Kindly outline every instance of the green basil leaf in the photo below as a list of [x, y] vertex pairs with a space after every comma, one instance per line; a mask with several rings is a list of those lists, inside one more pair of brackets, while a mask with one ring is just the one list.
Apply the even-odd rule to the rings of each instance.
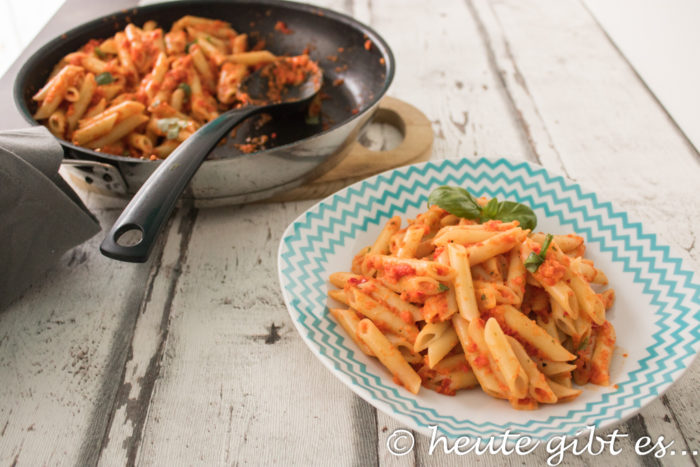
[[482, 212], [483, 217], [490, 219], [494, 219], [497, 215], [499, 210], [500, 204], [495, 197], [493, 198], [483, 207]]
[[178, 88], [182, 89], [187, 97], [189, 98], [191, 94], [191, 88], [189, 85], [189, 84], [183, 82], [178, 85]]
[[499, 203], [497, 214], [491, 218], [500, 220], [503, 222], [508, 222], [516, 220], [519, 222], [521, 228], [532, 230], [537, 226], [537, 219], [535, 214], [531, 208], [523, 204], [511, 201], [504, 201]]
[[449, 287], [448, 287], [441, 283], [439, 283], [439, 287], [438, 288], [439, 292], [444, 292], [449, 290]]
[[106, 54], [98, 47], [95, 47], [94, 50], [95, 54], [99, 57], [98, 58], [102, 59], [106, 58]]
[[532, 251], [526, 260], [525, 259], [524, 265], [526, 269], [532, 273], [535, 273], [538, 269], [540, 265], [544, 262], [543, 258], [539, 255], [533, 252]]
[[450, 213], [456, 216], [468, 219], [476, 219], [480, 217], [482, 210], [474, 198], [467, 190], [457, 187], [441, 186], [431, 192], [428, 201], [428, 206], [436, 205]]
[[95, 78], [96, 83], [99, 85], [103, 85], [112, 83], [115, 80], [110, 72], [105, 72], [98, 74]]
[[553, 234], [547, 234], [541, 250], [539, 254], [542, 259], [546, 259], [546, 253], [550, 245], [553, 238]]

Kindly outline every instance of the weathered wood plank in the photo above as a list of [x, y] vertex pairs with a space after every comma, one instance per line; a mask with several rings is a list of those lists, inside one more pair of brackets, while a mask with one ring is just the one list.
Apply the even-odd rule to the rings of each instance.
[[[102, 234], [69, 251], [43, 281], [38, 283], [7, 309], [0, 313], [0, 436], [0, 464], [38, 465], [63, 464], [93, 464], [97, 459], [101, 440], [109, 415], [141, 300], [150, 264], [138, 265], [114, 262], [101, 256], [98, 249]], [[117, 212], [96, 212], [103, 227], [112, 224]]]
[[[142, 464], [182, 463], [231, 464], [254, 460], [263, 464], [311, 464], [321, 459], [350, 460], [349, 453], [371, 453], [376, 438], [375, 423], [371, 411], [355, 405], [355, 396], [333, 377], [309, 352], [297, 334], [282, 301], [276, 277], [277, 246], [284, 227], [312, 203], [297, 203], [225, 208], [199, 211], [170, 310], [167, 339], [136, 460]], [[324, 436], [331, 426], [339, 436]], [[369, 450], [365, 436], [372, 440]]]
[[[371, 11], [362, 17], [386, 39], [395, 55], [397, 63], [397, 72], [389, 93], [419, 107], [433, 123], [436, 137], [433, 152], [433, 159], [455, 157], [502, 156], [517, 158], [530, 157], [524, 134], [511, 117], [508, 103], [503, 99], [503, 86], [491, 71], [488, 57], [481, 44], [481, 38], [463, 2], [455, 0], [428, 3], [413, 0], [402, 2], [400, 8], [390, 2], [371, 2]], [[366, 11], [366, 6], [359, 9]]]
[[179, 278], [182, 273], [182, 263], [186, 258], [187, 249], [198, 210], [191, 208], [184, 208], [177, 211], [171, 223], [175, 227], [164, 233], [164, 248], [154, 256], [154, 262], [131, 337], [127, 354], [128, 359], [119, 371], [120, 380], [117, 384], [117, 390], [111, 406], [109, 421], [101, 441], [99, 462], [103, 465], [128, 464], [133, 465], [141, 440], [155, 381], [159, 377], [165, 344], [167, 339], [170, 313]]
[[[605, 198], [609, 199], [643, 221], [649, 230], [662, 233], [669, 242], [686, 250], [697, 264], [700, 254], [695, 245], [698, 227], [694, 220], [700, 212], [700, 199], [697, 195], [696, 181], [700, 172], [700, 158], [584, 8], [579, 2], [537, 1], [525, 7], [519, 2], [505, 1], [495, 4], [474, 0], [474, 4], [480, 13], [491, 9], [498, 18], [500, 29], [488, 32], [494, 36], [503, 35], [529, 94], [517, 97], [518, 101], [531, 99], [545, 126], [568, 174]], [[683, 209], [678, 209], [678, 200], [683, 202]]]

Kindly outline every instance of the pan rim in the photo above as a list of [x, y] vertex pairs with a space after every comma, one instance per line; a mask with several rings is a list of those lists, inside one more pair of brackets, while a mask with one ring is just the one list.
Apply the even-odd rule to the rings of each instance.
[[[20, 69], [15, 78], [13, 89], [14, 102], [21, 116], [32, 125], [43, 125], [34, 119], [23, 96], [28, 74], [45, 60], [44, 56], [68, 37], [78, 34], [82, 29], [99, 25], [107, 21], [129, 16], [134, 13], [164, 10], [171, 6], [214, 4], [222, 5], [239, 4], [251, 4], [282, 8], [286, 8], [327, 17], [351, 27], [366, 35], [378, 49], [385, 61], [385, 72], [384, 82], [381, 89], [371, 97], [359, 112], [350, 116], [336, 125], [298, 140], [272, 148], [243, 155], [243, 156], [260, 154], [269, 151], [284, 150], [308, 140], [328, 133], [365, 115], [384, 97], [393, 80], [395, 73], [395, 58], [386, 40], [372, 28], [348, 15], [323, 7], [288, 0], [219, 0], [187, 1], [160, 2], [113, 12], [80, 24], [46, 42], [30, 56]], [[162, 160], [141, 159], [98, 152], [56, 137], [57, 141], [64, 147], [64, 153], [68, 150], [78, 153], [85, 158], [135, 164], [159, 164]], [[205, 159], [204, 163], [211, 162]]]

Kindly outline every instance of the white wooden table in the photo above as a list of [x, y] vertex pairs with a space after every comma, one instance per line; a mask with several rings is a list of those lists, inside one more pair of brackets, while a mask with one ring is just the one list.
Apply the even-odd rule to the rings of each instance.
[[[316, 201], [177, 210], [150, 262], [142, 265], [114, 262], [98, 254], [100, 235], [69, 252], [47, 278], [0, 314], [0, 465], [180, 465], [531, 465], [545, 465], [547, 454], [542, 448], [525, 457], [428, 455], [427, 438], [419, 434], [411, 456], [395, 457], [386, 448], [387, 437], [401, 425], [358, 398], [315, 359], [295, 331], [283, 303], [277, 281], [276, 251], [283, 228]], [[700, 259], [698, 236], [700, 158], [579, 0], [489, 1], [481, 0], [316, 0], [318, 4], [345, 12], [372, 26], [389, 41], [399, 65], [390, 93], [424, 110], [436, 131], [433, 158], [499, 156], [532, 161], [583, 184], [631, 213], [689, 259], [688, 266], [696, 270]], [[639, 414], [617, 428], [631, 436], [618, 445], [621, 455], [565, 456], [565, 465], [697, 465], [698, 456], [636, 457], [633, 442], [644, 435], [674, 441], [676, 450], [700, 451], [700, 430], [697, 401], [700, 369], [697, 361], [678, 383]], [[121, 7], [119, 3], [97, 6], [83, 0], [69, 0], [40, 37], [44, 40], [81, 21]], [[121, 204], [89, 194], [86, 201], [106, 229], [116, 219]], [[6, 114], [15, 112], [6, 94], [16, 67], [1, 82]], [[4, 129], [20, 122], [4, 119]]]

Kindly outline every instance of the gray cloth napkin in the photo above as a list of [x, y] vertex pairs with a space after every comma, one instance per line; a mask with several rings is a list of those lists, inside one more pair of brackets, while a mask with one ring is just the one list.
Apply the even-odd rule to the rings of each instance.
[[67, 250], [87, 240], [100, 231], [99, 223], [89, 212], [78, 197], [57, 172], [64, 154], [61, 146], [46, 128], [40, 126], [20, 130], [0, 131], [0, 214], [2, 218], [0, 225], [0, 310], [12, 302], [34, 282], [42, 278]]

